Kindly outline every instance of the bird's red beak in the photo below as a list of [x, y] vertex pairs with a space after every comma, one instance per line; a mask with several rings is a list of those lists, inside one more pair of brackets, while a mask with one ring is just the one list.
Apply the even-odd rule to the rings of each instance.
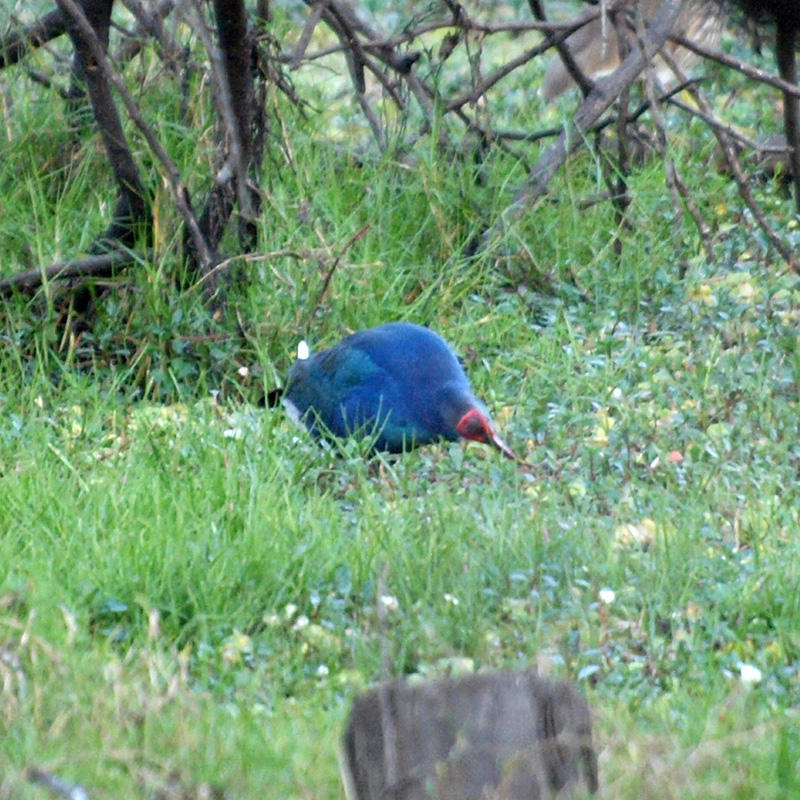
[[473, 408], [462, 417], [457, 426], [457, 431], [459, 435], [467, 439], [489, 444], [497, 448], [507, 457], [515, 461], [520, 461], [516, 455], [500, 436], [496, 433], [486, 416], [478, 408]]

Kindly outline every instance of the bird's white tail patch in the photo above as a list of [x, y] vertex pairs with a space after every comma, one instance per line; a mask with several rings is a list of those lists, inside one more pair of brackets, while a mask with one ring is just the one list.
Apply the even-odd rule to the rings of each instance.
[[298, 426], [305, 429], [302, 419], [302, 415], [298, 407], [288, 398], [284, 396], [281, 401], [290, 419]]
[[305, 340], [301, 340], [297, 347], [297, 358], [300, 360], [305, 360], [309, 358], [310, 354], [310, 349], [308, 344]]

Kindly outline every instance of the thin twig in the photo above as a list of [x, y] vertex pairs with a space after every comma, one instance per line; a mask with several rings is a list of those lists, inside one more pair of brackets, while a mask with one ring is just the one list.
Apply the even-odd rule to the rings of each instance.
[[263, 253], [243, 253], [232, 256], [217, 263], [209, 272], [204, 275], [187, 289], [187, 293], [191, 293], [210, 279], [217, 273], [226, 269], [234, 263], [241, 262], [250, 263], [266, 261], [278, 258], [292, 258], [298, 261], [305, 259], [311, 255], [288, 249], [281, 249], [279, 250]]
[[370, 223], [367, 223], [355, 234], [349, 239], [334, 259], [326, 274], [321, 288], [311, 309], [307, 323], [306, 328], [310, 328], [313, 319], [329, 287], [332, 277], [342, 258], [351, 247], [366, 234], [370, 227]]
[[[563, 125], [556, 128], [549, 128], [533, 132], [493, 130], [490, 135], [494, 139], [506, 139], [513, 141], [535, 142], [545, 138], [553, 138], [560, 135], [563, 131]], [[673, 97], [681, 93], [690, 85], [698, 81], [695, 79], [690, 79], [659, 95], [660, 102], [672, 101]], [[610, 126], [618, 124], [620, 115], [613, 115], [601, 119], [589, 128], [589, 133], [598, 133]], [[628, 113], [626, 118], [629, 125], [635, 122], [650, 109], [650, 100], [643, 100], [634, 111]], [[767, 147], [740, 135], [742, 140], [753, 148], [768, 152], [785, 152], [787, 148]], [[705, 116], [678, 101], [676, 103], [679, 107], [694, 110], [700, 118]], [[486, 136], [490, 136], [489, 131]]]
[[[758, 224], [773, 246], [788, 265], [795, 271], [800, 273], [800, 266], [789, 248], [773, 230], [763, 212], [751, 193], [746, 177], [739, 161], [733, 141], [726, 131], [719, 127], [711, 127], [720, 145], [725, 159], [737, 185], [741, 196]], [[691, 86], [689, 91], [702, 112], [712, 117], [711, 105], [697, 86]], [[662, 56], [679, 79], [684, 80], [685, 76], [682, 70], [666, 50]]]
[[[577, 25], [573, 22], [510, 21], [497, 23], [483, 23], [468, 18], [461, 25], [462, 29], [489, 35], [501, 33], [517, 33], [538, 32], [569, 35], [583, 25], [583, 21]], [[395, 48], [400, 45], [414, 41], [428, 33], [444, 30], [450, 30], [454, 27], [452, 19], [435, 21], [424, 24], [392, 37], [369, 39], [361, 43], [362, 48], [369, 52], [383, 48]], [[303, 56], [300, 63], [308, 63], [348, 49], [348, 45], [341, 43], [334, 45], [330, 45]], [[293, 69], [300, 65], [292, 63], [298, 48], [291, 53], [282, 53], [277, 56], [278, 61], [291, 64]], [[311, 6], [311, 0], [306, 4]]]
[[[650, 102], [652, 119], [655, 130], [655, 138], [656, 146], [663, 162], [667, 184], [672, 201], [673, 209], [673, 235], [676, 251], [680, 254], [682, 247], [682, 228], [683, 212], [681, 204], [681, 194], [678, 187], [678, 181], [677, 170], [668, 148], [668, 142], [663, 115], [655, 94], [652, 70], [648, 70], [648, 74], [645, 83], [645, 90]], [[687, 270], [685, 259], [682, 255], [681, 275]], [[703, 236], [703, 242], [707, 241]]]
[[715, 49], [710, 49], [682, 36], [676, 35], [671, 35], [670, 40], [706, 59], [711, 60], [736, 70], [755, 81], [769, 85], [800, 98], [800, 86], [787, 81], [764, 70], [759, 69], [739, 59], [735, 58]]
[[[651, 113], [655, 130], [655, 142], [663, 161], [668, 187], [673, 201], [674, 213], [674, 234], [678, 253], [682, 248], [682, 226], [683, 212], [681, 204], [681, 198], [694, 221], [701, 238], [702, 245], [710, 262], [714, 258], [710, 240], [711, 230], [703, 218], [696, 203], [683, 180], [669, 151], [668, 138], [661, 103], [655, 89], [655, 78], [652, 67], [647, 70], [645, 89], [651, 108]], [[681, 256], [680, 278], [684, 278], [688, 265], [687, 258]], [[637, 14], [637, 35], [641, 38], [643, 34], [643, 25], [640, 15]]]
[[721, 121], [711, 113], [695, 107], [683, 101], [677, 97], [669, 97], [668, 102], [683, 111], [702, 120], [715, 131], [720, 131], [730, 138], [749, 148], [758, 152], [779, 153], [787, 153], [789, 149], [787, 145], [781, 146], [770, 145], [752, 139], [739, 131], [732, 126]]
[[611, 201], [613, 202], [618, 199], [614, 194], [608, 191], [604, 191], [580, 198], [575, 201], [575, 207], [580, 210], [588, 209], [605, 202]]
[[459, 108], [466, 104], [475, 102], [497, 83], [511, 73], [551, 47], [550, 41], [548, 41], [527, 50], [520, 55], [505, 64], [483, 80], [479, 85], [458, 97], [448, 102], [445, 110], [449, 112]]
[[[628, 182], [631, 167], [629, 149], [629, 131], [633, 123], [629, 116], [630, 96], [630, 86], [624, 86], [616, 101], [618, 112], [616, 124], [617, 132], [617, 166], [616, 175], [612, 173], [605, 159], [600, 162], [604, 165], [603, 174], [611, 194], [615, 218], [615, 226], [613, 244], [617, 257], [621, 257], [623, 250], [623, 239], [621, 234], [627, 223], [627, 211], [631, 204]], [[612, 19], [616, 29], [619, 63], [622, 63], [630, 51], [630, 42], [619, 17], [615, 15]], [[605, 5], [601, 4], [602, 24], [608, 12]], [[642, 47], [642, 39], [637, 43]]]

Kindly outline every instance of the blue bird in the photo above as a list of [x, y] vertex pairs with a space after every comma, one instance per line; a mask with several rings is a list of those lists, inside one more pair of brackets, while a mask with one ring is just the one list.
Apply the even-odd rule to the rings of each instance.
[[345, 437], [353, 435], [375, 436], [374, 448], [395, 453], [441, 439], [456, 440], [460, 437], [493, 445], [506, 456], [516, 460], [516, 456], [495, 430], [484, 404], [476, 398], [458, 360], [442, 337], [426, 327], [403, 322], [393, 322], [352, 334], [330, 348], [310, 356], [304, 342], [298, 349], [298, 359], [290, 369], [283, 403], [289, 415], [315, 435]]

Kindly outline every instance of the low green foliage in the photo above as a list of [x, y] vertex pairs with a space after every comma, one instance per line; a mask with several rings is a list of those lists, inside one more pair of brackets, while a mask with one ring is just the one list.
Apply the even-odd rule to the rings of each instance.
[[[244, 277], [221, 316], [207, 311], [200, 287], [176, 284], [179, 244], [168, 196], [158, 191], [156, 258], [99, 289], [94, 318], [69, 330], [79, 316], [50, 285], [36, 302], [13, 299], [4, 306], [0, 372], [0, 798], [42, 798], [25, 771], [35, 766], [85, 786], [92, 797], [341, 798], [335, 748], [352, 695], [382, 676], [384, 653], [393, 675], [438, 675], [465, 669], [538, 665], [542, 672], [579, 680], [594, 708], [604, 796], [632, 798], [785, 798], [800, 795], [800, 565], [800, 445], [798, 421], [800, 282], [771, 257], [750, 219], [730, 220], [740, 201], [727, 179], [710, 171], [708, 131], [674, 135], [674, 155], [702, 212], [716, 224], [713, 264], [707, 261], [688, 219], [676, 244], [672, 208], [658, 161], [636, 169], [621, 254], [614, 251], [615, 220], [607, 204], [580, 209], [576, 200], [605, 189], [596, 159], [576, 157], [552, 185], [552, 199], [513, 223], [495, 249], [469, 255], [525, 173], [509, 154], [491, 149], [481, 165], [442, 159], [425, 137], [407, 160], [360, 158], [330, 145], [322, 114], [293, 132], [291, 158], [275, 144], [264, 201], [260, 258], [235, 265]], [[365, 458], [357, 442], [323, 449], [260, 400], [283, 378], [301, 336], [320, 348], [352, 330], [392, 319], [420, 321], [442, 332], [461, 353], [474, 386], [531, 470], [521, 470], [478, 445], [441, 444], [394, 459]], [[9, 123], [14, 153], [0, 162], [0, 261], [9, 269], [70, 257], [89, 244], [108, 214], [101, 155], [89, 144], [66, 160], [58, 111], [30, 100]], [[777, 225], [791, 213], [773, 185], [756, 188]], [[187, 173], [200, 148], [174, 129], [173, 155]], [[385, 631], [378, 622], [377, 604], [386, 607]], [[783, 234], [800, 239], [794, 221]]]

